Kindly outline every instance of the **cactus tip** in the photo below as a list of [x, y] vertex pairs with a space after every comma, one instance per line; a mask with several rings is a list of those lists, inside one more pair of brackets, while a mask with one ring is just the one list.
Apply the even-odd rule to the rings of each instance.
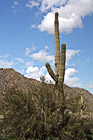
[[62, 47], [66, 47], [66, 44], [64, 43], [61, 44]]
[[45, 63], [46, 68], [47, 67], [51, 65], [49, 63]]
[[58, 18], [58, 12], [56, 12], [55, 15], [56, 18]]

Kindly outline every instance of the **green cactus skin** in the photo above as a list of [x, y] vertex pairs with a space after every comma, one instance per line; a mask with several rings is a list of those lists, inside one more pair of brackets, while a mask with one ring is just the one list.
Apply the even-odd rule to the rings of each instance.
[[56, 76], [59, 76], [59, 72], [60, 58], [60, 47], [59, 34], [59, 23], [58, 18], [58, 14], [56, 11], [55, 16], [55, 22], [54, 20], [55, 29], [54, 33], [55, 37], [55, 72]]
[[56, 83], [58, 83], [58, 79], [54, 72], [53, 71], [49, 63], [46, 63], [45, 65], [47, 69], [49, 74]]
[[84, 97], [81, 93], [81, 114], [82, 116], [85, 109], [84, 98]]
[[66, 54], [66, 44], [61, 44], [61, 48], [60, 59], [60, 63], [59, 72], [58, 85], [63, 85], [65, 72], [65, 68]]

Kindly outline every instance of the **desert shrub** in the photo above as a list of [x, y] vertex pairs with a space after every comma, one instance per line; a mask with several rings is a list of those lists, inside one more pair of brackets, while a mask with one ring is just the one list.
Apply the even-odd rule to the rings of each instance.
[[[31, 90], [25, 90], [18, 88], [8, 89], [4, 95], [3, 93], [3, 98], [1, 106], [2, 114], [4, 117], [2, 124], [0, 123], [2, 135], [3, 139], [1, 140], [7, 140], [11, 138], [11, 140], [14, 138], [17, 140], [28, 140], [26, 139], [33, 140], [69, 140], [92, 140], [93, 136], [92, 129], [92, 124], [87, 118], [83, 119], [81, 118], [79, 110], [80, 109], [78, 101], [79, 99], [78, 97], [66, 100], [64, 96], [64, 107], [61, 105], [63, 99], [60, 94], [56, 86], [54, 86], [50, 84], [45, 84], [43, 79], [41, 84], [36, 87], [34, 86], [29, 89]], [[64, 112], [62, 111], [63, 109], [64, 108]], [[58, 94], [60, 95], [58, 98]], [[5, 139], [3, 138], [6, 137]]]
[[16, 139], [25, 139], [29, 138], [38, 139], [44, 139], [51, 135], [51, 138], [53, 134], [54, 135], [56, 136], [57, 131], [57, 127], [58, 115], [56, 112], [56, 111], [58, 108], [56, 102], [56, 97], [54, 93], [55, 91], [55, 87], [51, 89], [51, 85], [48, 85], [44, 83], [42, 83], [42, 85], [36, 88], [32, 87], [31, 90], [27, 91], [17, 88], [12, 89], [8, 89], [4, 95], [3, 94], [4, 98], [2, 102], [2, 114], [4, 117], [3, 124], [1, 128], [5, 133], [6, 135], [11, 137], [14, 136], [18, 138]]
[[69, 120], [67, 125], [62, 129], [61, 134], [61, 136], [60, 134], [62, 140], [69, 140], [67, 139], [72, 140], [92, 140], [93, 138], [93, 122], [90, 121], [89, 118], [85, 117], [85, 118], [80, 117], [80, 115], [73, 115]]

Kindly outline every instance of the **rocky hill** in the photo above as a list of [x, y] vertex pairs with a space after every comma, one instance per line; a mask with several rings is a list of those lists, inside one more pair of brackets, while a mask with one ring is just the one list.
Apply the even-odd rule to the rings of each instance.
[[[29, 78], [25, 77], [19, 73], [14, 70], [15, 69], [9, 68], [11, 69], [6, 69], [0, 68], [0, 94], [6, 91], [6, 89], [16, 87], [16, 86], [18, 87], [22, 87], [20, 88], [25, 89], [27, 90], [32, 88], [30, 87], [34, 87], [37, 88], [38, 85], [40, 85], [40, 82], [34, 79]], [[93, 114], [93, 95], [88, 91], [84, 89], [78, 88], [72, 88], [66, 85], [64, 85], [64, 92], [67, 97], [70, 97], [80, 95], [82, 93], [84, 95], [84, 99], [86, 103], [87, 109], [87, 111], [91, 111]]]

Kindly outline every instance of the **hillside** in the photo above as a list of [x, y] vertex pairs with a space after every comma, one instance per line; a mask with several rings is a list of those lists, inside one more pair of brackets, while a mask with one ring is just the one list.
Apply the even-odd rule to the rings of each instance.
[[[40, 86], [40, 82], [34, 79], [29, 78], [25, 77], [19, 73], [14, 70], [15, 69], [9, 68], [11, 69], [6, 69], [0, 68], [0, 95], [1, 93], [6, 91], [6, 89], [16, 87], [22, 87], [22, 89], [26, 89], [27, 90], [34, 86], [36, 89], [39, 84]], [[93, 95], [88, 91], [84, 89], [76, 88], [72, 88], [66, 85], [64, 85], [64, 92], [66, 96], [70, 98], [70, 97], [80, 95], [82, 93], [84, 96], [85, 101], [86, 105], [87, 111], [91, 111], [93, 114]]]

